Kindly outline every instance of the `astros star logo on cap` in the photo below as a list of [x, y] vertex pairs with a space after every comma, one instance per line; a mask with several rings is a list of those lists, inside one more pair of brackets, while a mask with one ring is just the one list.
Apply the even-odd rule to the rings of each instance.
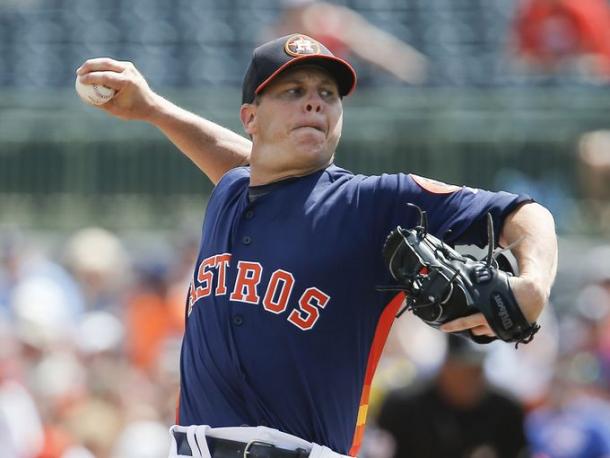
[[354, 89], [356, 82], [356, 73], [352, 66], [344, 60], [336, 56], [320, 42], [302, 33], [293, 33], [262, 44], [255, 49], [242, 84], [242, 103], [252, 103], [257, 95], [261, 93], [274, 78], [288, 68], [298, 65], [316, 65], [327, 71], [337, 82], [340, 96], [348, 95]]
[[320, 44], [313, 39], [305, 35], [293, 35], [286, 41], [285, 48], [286, 53], [292, 56], [311, 55], [320, 54]]

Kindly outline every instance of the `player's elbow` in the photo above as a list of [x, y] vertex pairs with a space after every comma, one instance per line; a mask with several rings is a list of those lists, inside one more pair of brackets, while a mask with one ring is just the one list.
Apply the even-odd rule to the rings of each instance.
[[549, 209], [541, 204], [534, 202], [530, 204], [533, 213], [531, 217], [542, 223], [547, 227], [551, 229], [554, 234], [555, 232], [555, 220], [553, 215]]
[[536, 202], [528, 202], [518, 207], [511, 216], [516, 219], [524, 220], [533, 223], [543, 223], [545, 226], [552, 227], [554, 232], [555, 224], [554, 217], [549, 209], [541, 204]]

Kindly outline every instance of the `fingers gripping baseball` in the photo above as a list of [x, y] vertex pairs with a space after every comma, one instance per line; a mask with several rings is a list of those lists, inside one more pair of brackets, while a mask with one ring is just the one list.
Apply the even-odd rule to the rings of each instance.
[[121, 72], [131, 63], [124, 61], [119, 61], [106, 57], [101, 58], [95, 58], [89, 59], [83, 63], [83, 65], [77, 69], [77, 73], [86, 73], [98, 71], [110, 70], [116, 72]]
[[109, 58], [94, 58], [86, 61], [82, 66], [77, 69], [77, 76], [83, 84], [104, 86], [114, 89], [117, 93], [107, 102], [98, 107], [122, 119], [130, 119], [145, 120], [149, 116], [153, 109], [157, 95], [152, 91], [144, 78], [132, 63], [114, 60]]

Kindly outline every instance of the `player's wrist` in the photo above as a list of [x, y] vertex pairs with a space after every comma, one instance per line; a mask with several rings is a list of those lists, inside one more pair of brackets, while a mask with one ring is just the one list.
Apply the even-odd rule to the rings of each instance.
[[147, 97], [147, 108], [143, 113], [141, 120], [149, 123], [157, 127], [161, 127], [163, 123], [170, 115], [173, 104], [166, 99], [151, 90]]
[[550, 289], [545, 286], [543, 279], [536, 275], [521, 274], [523, 275], [511, 279], [511, 287], [526, 319], [531, 323], [535, 322], [539, 317], [549, 298]]
[[541, 301], [545, 302], [549, 299], [551, 288], [551, 283], [550, 279], [546, 275], [538, 273], [532, 273], [525, 271], [518, 277], [527, 284], [533, 294], [539, 296]]

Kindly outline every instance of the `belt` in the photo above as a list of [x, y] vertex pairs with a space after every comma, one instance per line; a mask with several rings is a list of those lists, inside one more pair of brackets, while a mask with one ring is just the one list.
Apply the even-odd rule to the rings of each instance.
[[[212, 458], [308, 458], [309, 452], [300, 448], [296, 450], [289, 450], [277, 447], [272, 444], [262, 441], [251, 441], [247, 443], [235, 441], [207, 436], [206, 439], [209, 451]], [[177, 451], [179, 455], [192, 456], [192, 451], [187, 439], [186, 433], [175, 431], [173, 432], [177, 445]]]

